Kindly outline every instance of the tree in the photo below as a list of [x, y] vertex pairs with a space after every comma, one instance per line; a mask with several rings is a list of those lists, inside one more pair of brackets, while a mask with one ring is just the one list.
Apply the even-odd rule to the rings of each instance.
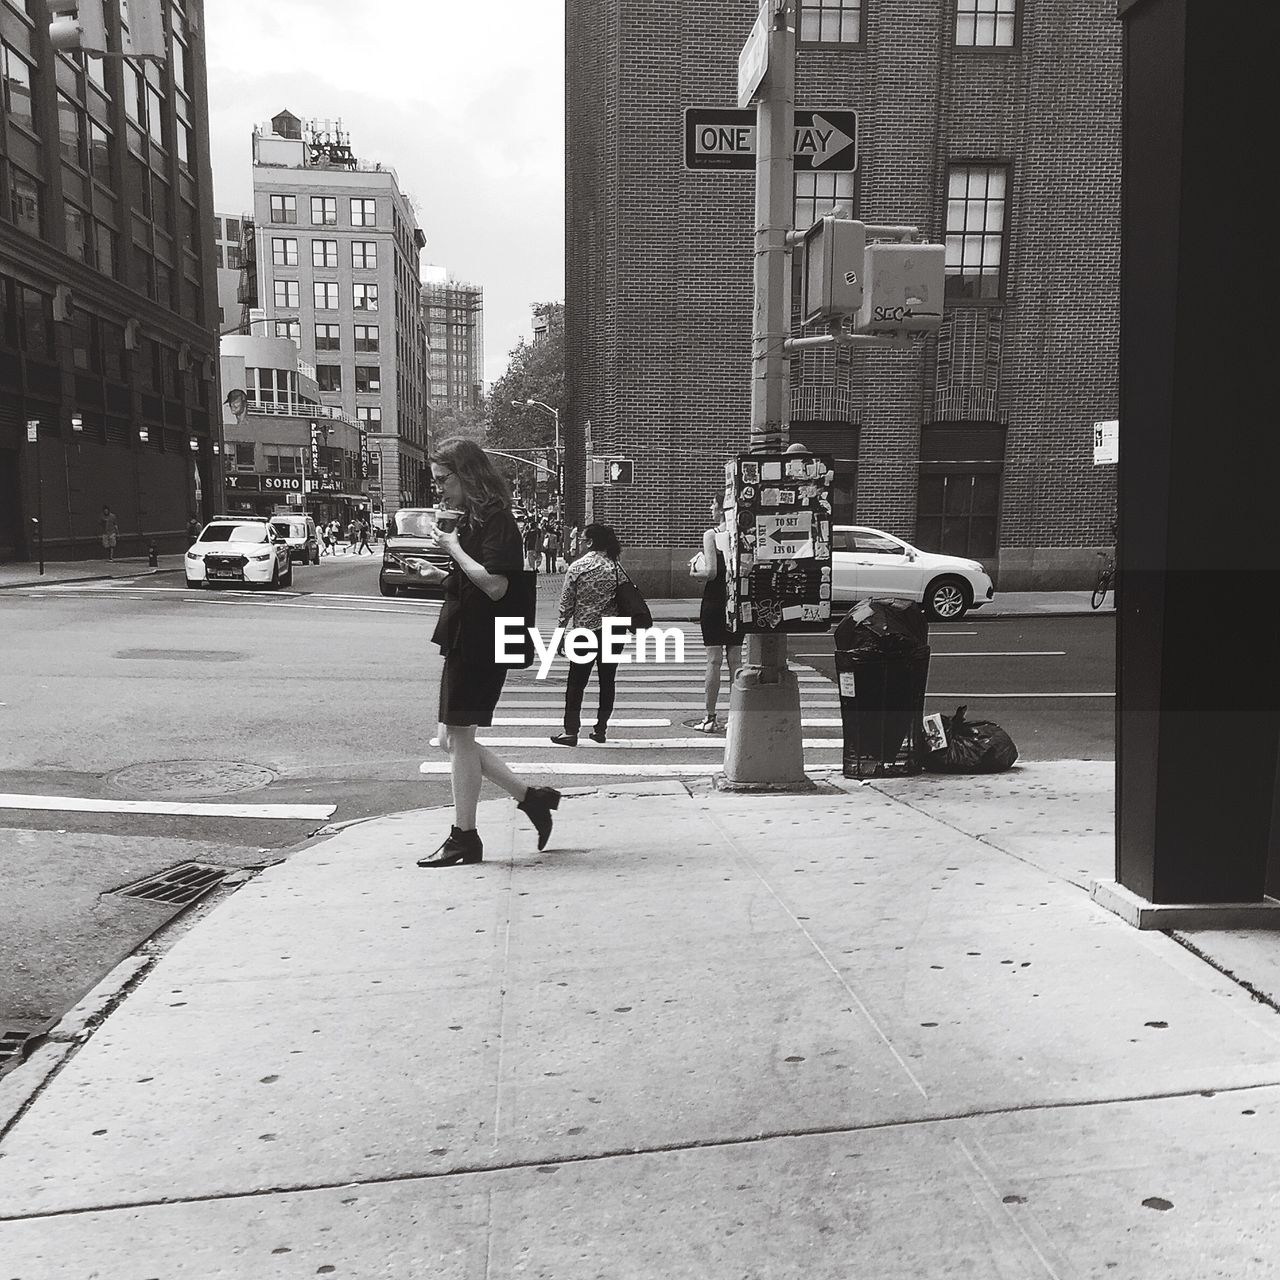
[[511, 352], [507, 370], [494, 384], [489, 400], [489, 444], [496, 448], [531, 448], [552, 446], [555, 440], [554, 418], [544, 409], [524, 404], [529, 399], [541, 401], [563, 414], [565, 397], [564, 344], [564, 304], [557, 302], [534, 307], [546, 318], [546, 332], [530, 342], [522, 339]]
[[457, 407], [443, 410], [432, 420], [431, 435], [433, 446], [444, 440], [454, 437], [473, 439], [482, 445], [488, 444], [489, 424], [486, 411], [479, 408]]

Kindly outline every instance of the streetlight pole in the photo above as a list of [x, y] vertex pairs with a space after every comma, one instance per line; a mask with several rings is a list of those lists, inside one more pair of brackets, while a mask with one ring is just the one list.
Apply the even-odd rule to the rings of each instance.
[[559, 410], [544, 402], [531, 398], [523, 401], [511, 401], [513, 407], [539, 407], [546, 410], [552, 414], [554, 420], [555, 434], [555, 443], [554, 447], [556, 460], [555, 486], [556, 496], [556, 517], [558, 522], [563, 515], [562, 469]]

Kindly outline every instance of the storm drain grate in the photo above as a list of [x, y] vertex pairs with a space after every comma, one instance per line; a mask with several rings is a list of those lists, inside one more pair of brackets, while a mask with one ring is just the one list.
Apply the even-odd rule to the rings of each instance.
[[31, 1032], [13, 1030], [0, 1032], [0, 1071], [20, 1061], [23, 1055], [25, 1043], [33, 1036]]
[[188, 905], [220, 883], [228, 873], [225, 869], [187, 861], [136, 883], [114, 891], [117, 895], [178, 905]]

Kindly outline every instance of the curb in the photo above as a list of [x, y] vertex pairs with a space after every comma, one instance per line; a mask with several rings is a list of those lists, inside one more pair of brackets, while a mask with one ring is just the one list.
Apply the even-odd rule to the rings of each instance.
[[0, 590], [19, 589], [37, 586], [41, 587], [110, 580], [117, 578], [151, 576], [168, 573], [177, 573], [182, 571], [182, 566], [175, 567], [146, 567], [135, 574], [118, 575], [114, 574], [97, 574], [55, 579], [42, 577], [16, 582], [0, 582]]

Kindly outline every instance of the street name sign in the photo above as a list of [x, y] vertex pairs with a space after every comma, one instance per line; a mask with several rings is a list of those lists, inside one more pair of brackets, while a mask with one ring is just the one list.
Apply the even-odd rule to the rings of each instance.
[[[692, 170], [723, 169], [750, 171], [756, 166], [756, 111], [752, 108], [743, 109], [690, 107], [685, 109], [685, 167]], [[793, 155], [795, 170], [802, 171], [850, 172], [858, 168], [857, 112], [845, 109], [795, 110]]]
[[768, 69], [770, 18], [768, 4], [762, 4], [754, 24], [740, 53], [738, 63], [738, 102], [740, 107], [747, 107], [763, 81]]

